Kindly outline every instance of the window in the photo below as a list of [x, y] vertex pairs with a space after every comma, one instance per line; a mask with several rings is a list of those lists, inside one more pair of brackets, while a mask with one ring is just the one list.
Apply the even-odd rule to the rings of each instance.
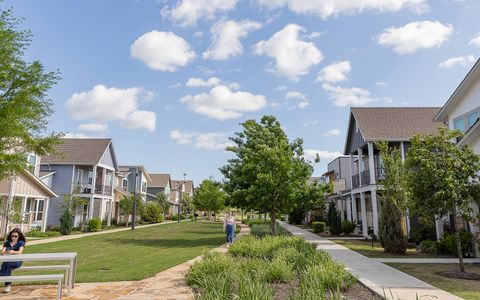
[[462, 130], [460, 131], [465, 132], [465, 118], [461, 118], [454, 121], [454, 129], [458, 130]]
[[141, 191], [144, 192], [146, 192], [147, 184], [146, 182], [142, 182], [142, 187]]
[[93, 169], [89, 169], [88, 174], [88, 183], [89, 185], [93, 184]]
[[37, 161], [36, 155], [29, 154], [27, 160], [28, 170], [33, 174], [35, 170], [36, 164], [36, 159]]
[[77, 183], [78, 185], [82, 185], [83, 183], [83, 170], [78, 169], [77, 172]]
[[475, 112], [468, 114], [467, 121], [468, 128], [469, 128], [474, 125], [477, 120], [479, 117], [479, 113], [480, 112], [476, 111]]
[[36, 203], [36, 209], [35, 214], [34, 221], [42, 221], [43, 217], [44, 201], [45, 200], [38, 200], [37, 198]]
[[127, 178], [123, 178], [122, 181], [122, 186], [123, 190], [124, 190], [126, 191], [128, 187], [128, 180]]

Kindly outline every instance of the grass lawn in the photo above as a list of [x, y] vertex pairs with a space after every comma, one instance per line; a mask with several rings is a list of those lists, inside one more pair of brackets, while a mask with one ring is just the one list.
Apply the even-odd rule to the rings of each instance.
[[[446, 291], [468, 300], [480, 300], [480, 281], [447, 278], [436, 274], [438, 272], [459, 269], [458, 264], [411, 264], [387, 263], [391, 266], [408, 274]], [[480, 274], [480, 267], [469, 264], [465, 264], [466, 271]]]
[[[203, 249], [211, 249], [225, 243], [225, 236], [221, 223], [197, 222], [184, 222], [177, 224], [169, 224], [137, 229], [133, 231], [125, 231], [58, 242], [37, 245], [27, 246], [24, 253], [67, 252], [78, 252], [76, 282], [99, 282], [112, 281], [139, 280], [153, 276], [157, 273], [202, 254]], [[17, 271], [14, 275], [21, 275], [22, 271]], [[40, 262], [43, 266], [46, 262]], [[60, 262], [51, 262], [55, 264]]]
[[337, 243], [368, 257], [375, 258], [430, 258], [449, 257], [447, 256], [443, 256], [430, 254], [426, 254], [421, 252], [417, 252], [415, 248], [407, 248], [407, 255], [402, 255], [386, 253], [382, 252], [385, 250], [381, 246], [379, 242], [375, 242], [373, 249], [372, 249], [370, 240], [331, 240], [336, 243]]

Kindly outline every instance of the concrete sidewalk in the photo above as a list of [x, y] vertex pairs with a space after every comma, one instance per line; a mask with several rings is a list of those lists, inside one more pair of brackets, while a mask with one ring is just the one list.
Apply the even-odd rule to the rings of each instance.
[[[377, 261], [384, 263], [402, 263], [423, 264], [458, 264], [459, 262], [458, 258], [373, 258]], [[479, 263], [480, 265], [480, 258], [465, 258], [463, 259], [464, 263]]]
[[450, 300], [456, 300], [461, 298], [447, 292], [439, 289], [429, 284], [375, 260], [362, 255], [345, 247], [302, 229], [282, 222], [280, 222], [281, 226], [288, 230], [294, 235], [303, 237], [308, 241], [317, 245], [317, 249], [326, 251], [336, 261], [344, 264], [348, 271], [359, 280], [359, 282], [380, 296], [389, 299], [427, 299]]

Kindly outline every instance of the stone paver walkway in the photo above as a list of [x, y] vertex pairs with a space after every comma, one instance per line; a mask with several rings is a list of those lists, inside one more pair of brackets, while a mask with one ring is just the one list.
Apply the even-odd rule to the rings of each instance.
[[[191, 289], [186, 282], [185, 277], [191, 265], [202, 259], [202, 255], [159, 273], [152, 277], [138, 281], [111, 282], [91, 283], [82, 283], [76, 284], [71, 297], [66, 297], [66, 289], [62, 299], [75, 300], [89, 300], [132, 299], [179, 300], [194, 300], [194, 295]], [[6, 299], [10, 300], [19, 299], [37, 300], [50, 299], [54, 299], [56, 294], [56, 286], [13, 286], [11, 294], [0, 294], [0, 299]], [[239, 224], [241, 232], [237, 235], [236, 239], [240, 236], [249, 233], [250, 229], [247, 225]], [[211, 251], [226, 252], [229, 247], [225, 244]]]
[[[28, 240], [28, 245], [35, 245], [48, 243], [61, 241], [81, 238], [91, 236], [106, 234], [111, 233], [131, 230], [130, 225], [129, 227], [119, 228], [114, 229], [88, 233], [83, 233], [71, 235], [66, 235], [58, 237], [41, 239], [35, 240]], [[138, 229], [145, 228], [162, 225], [169, 224], [177, 223], [177, 221], [166, 221], [168, 222], [157, 223], [145, 225], [138, 225], [134, 228]], [[190, 221], [188, 220], [182, 220], [181, 222]]]
[[[377, 261], [384, 263], [403, 263], [424, 264], [458, 264], [459, 262], [458, 258], [373, 258]], [[465, 258], [463, 259], [464, 263], [480, 263], [480, 258]]]
[[347, 270], [361, 282], [365, 286], [380, 296], [389, 299], [423, 299], [452, 300], [463, 299], [439, 289], [429, 284], [377, 261], [369, 258], [338, 244], [302, 229], [282, 222], [281, 225], [293, 234], [297, 236], [302, 236], [308, 241], [317, 245], [317, 249], [325, 250], [336, 261], [344, 264]]

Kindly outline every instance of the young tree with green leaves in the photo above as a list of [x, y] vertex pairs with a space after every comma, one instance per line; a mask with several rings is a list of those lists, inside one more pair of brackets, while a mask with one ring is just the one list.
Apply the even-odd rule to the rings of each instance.
[[143, 213], [144, 208], [144, 204], [142, 200], [142, 196], [139, 194], [135, 195], [131, 194], [129, 197], [125, 196], [120, 200], [119, 204], [120, 214], [126, 217], [126, 227], [128, 227], [129, 220], [132, 215], [134, 201], [136, 201], [136, 210], [137, 222], [139, 218]]
[[325, 194], [332, 192], [332, 186], [329, 184], [321, 184], [317, 182], [313, 182], [306, 185], [304, 189], [297, 192], [296, 197], [295, 205], [293, 209], [290, 213], [289, 218], [290, 222], [296, 224], [301, 224], [304, 220], [308, 212], [315, 209], [320, 210], [318, 209], [324, 210], [326, 201]]
[[192, 198], [189, 194], [185, 193], [183, 193], [182, 196], [180, 203], [180, 208], [181, 212], [185, 215], [189, 215], [192, 211], [194, 207]]
[[439, 216], [439, 217], [453, 215], [453, 228], [461, 272], [465, 272], [459, 232], [455, 223], [457, 217], [462, 217], [467, 220], [471, 219], [472, 204], [476, 202], [473, 195], [477, 193], [476, 183], [480, 169], [480, 156], [474, 153], [472, 149], [467, 146], [457, 147], [456, 140], [462, 136], [462, 132], [440, 128], [438, 134], [434, 135], [416, 136], [411, 139], [411, 147], [408, 154], [407, 163], [409, 172], [408, 179], [411, 192], [411, 208], [417, 215], [425, 217]]
[[380, 151], [380, 155], [382, 160], [385, 177], [379, 180], [379, 184], [384, 188], [377, 190], [381, 197], [382, 211], [380, 217], [379, 236], [380, 242], [386, 253], [406, 254], [407, 238], [404, 233], [401, 225], [404, 214], [405, 216], [408, 196], [407, 195], [408, 188], [405, 165], [402, 161], [400, 150], [396, 148], [394, 149], [390, 148], [387, 142], [379, 142], [375, 144]]
[[171, 208], [171, 204], [168, 200], [168, 196], [163, 192], [160, 192], [156, 194], [155, 199], [154, 201], [159, 204], [159, 205], [162, 210], [164, 218], [165, 218], [167, 213], [168, 213], [170, 206]]
[[66, 235], [70, 235], [74, 225], [74, 218], [78, 207], [82, 206], [88, 203], [88, 199], [83, 197], [79, 196], [81, 188], [76, 184], [72, 189], [71, 194], [64, 194], [61, 202], [59, 202], [59, 209], [63, 212], [59, 219], [60, 223], [60, 230], [61, 234]]
[[336, 208], [336, 204], [333, 200], [329, 205], [328, 214], [327, 212], [327, 217], [329, 228], [329, 232], [333, 235], [339, 235], [342, 233], [341, 220], [339, 213]]
[[276, 234], [276, 222], [277, 214], [283, 212], [290, 212], [295, 206], [296, 195], [306, 187], [307, 181], [312, 174], [313, 168], [303, 157], [303, 142], [300, 138], [290, 142], [279, 121], [273, 116], [264, 116], [260, 121], [250, 120], [242, 123], [243, 131], [235, 133], [230, 139], [235, 145], [227, 147], [227, 151], [232, 152], [236, 157], [228, 160], [228, 164], [220, 169], [225, 178], [225, 189], [230, 196], [230, 205], [249, 210], [266, 211], [270, 213], [272, 234]]
[[43, 155], [53, 152], [53, 146], [58, 143], [61, 134], [55, 133], [44, 136], [47, 126], [48, 119], [53, 113], [53, 105], [51, 100], [47, 98], [47, 93], [59, 79], [58, 72], [45, 72], [43, 65], [38, 61], [28, 62], [24, 60], [24, 52], [29, 45], [32, 37], [30, 31], [17, 29], [20, 23], [12, 14], [12, 10], [0, 10], [0, 138], [0, 179], [12, 176], [27, 168], [27, 154], [32, 153]]
[[218, 213], [225, 205], [225, 201], [226, 195], [224, 191], [222, 191], [220, 184], [211, 179], [204, 179], [196, 191], [193, 200], [193, 205], [198, 209], [203, 211], [207, 211], [209, 219], [211, 218], [211, 212]]

